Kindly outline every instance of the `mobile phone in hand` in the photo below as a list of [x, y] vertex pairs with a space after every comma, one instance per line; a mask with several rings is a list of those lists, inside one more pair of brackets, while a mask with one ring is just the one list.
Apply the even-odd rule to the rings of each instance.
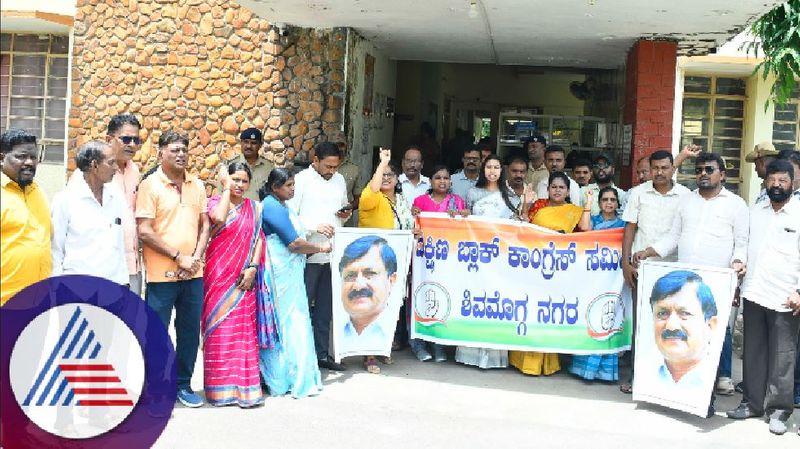
[[354, 208], [350, 205], [346, 205], [344, 206], [338, 210], [338, 213], [343, 213], [351, 211]]

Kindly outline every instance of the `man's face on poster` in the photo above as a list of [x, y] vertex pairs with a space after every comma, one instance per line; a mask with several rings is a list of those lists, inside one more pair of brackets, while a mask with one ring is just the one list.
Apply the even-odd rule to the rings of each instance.
[[657, 301], [652, 305], [654, 322], [655, 341], [658, 348], [667, 362], [678, 364], [695, 364], [704, 358], [707, 353], [707, 349], [717, 324], [717, 316], [712, 316], [706, 320], [697, 292], [699, 284], [695, 282], [688, 282], [678, 291]]
[[342, 277], [342, 299], [344, 308], [354, 322], [359, 322], [365, 325], [373, 322], [388, 304], [390, 293], [396, 281], [397, 276], [396, 272], [389, 274], [386, 267], [381, 254], [382, 245], [374, 245], [360, 258], [356, 259], [344, 266], [341, 273]]

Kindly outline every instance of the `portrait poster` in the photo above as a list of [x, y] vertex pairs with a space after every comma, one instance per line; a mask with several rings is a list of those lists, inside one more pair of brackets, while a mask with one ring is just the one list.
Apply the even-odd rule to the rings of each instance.
[[636, 336], [635, 345], [635, 373], [633, 385], [633, 400], [654, 403], [703, 417], [707, 415], [718, 366], [726, 328], [737, 283], [735, 271], [728, 269], [673, 263], [644, 261], [639, 269]]
[[334, 236], [331, 258], [333, 311], [332, 317], [334, 357], [337, 362], [346, 357], [360, 355], [380, 355], [389, 356], [401, 305], [408, 292], [407, 280], [414, 235], [409, 231], [362, 228], [338, 228]]

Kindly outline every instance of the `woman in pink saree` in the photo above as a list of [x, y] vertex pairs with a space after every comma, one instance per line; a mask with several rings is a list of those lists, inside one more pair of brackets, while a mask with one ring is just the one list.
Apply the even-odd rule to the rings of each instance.
[[208, 403], [218, 406], [237, 404], [241, 407], [254, 407], [264, 402], [264, 396], [261, 387], [259, 364], [259, 348], [273, 348], [278, 339], [272, 304], [266, 287], [259, 280], [267, 262], [258, 203], [242, 196], [248, 187], [252, 176], [249, 167], [245, 163], [237, 162], [220, 172], [222, 195], [209, 198], [208, 214], [213, 224], [207, 250], [204, 280], [205, 293], [202, 317], [204, 372], [204, 389]]

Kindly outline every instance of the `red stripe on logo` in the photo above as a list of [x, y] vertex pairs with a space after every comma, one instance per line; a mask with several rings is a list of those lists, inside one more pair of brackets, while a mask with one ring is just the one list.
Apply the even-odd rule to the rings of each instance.
[[127, 394], [127, 390], [124, 388], [73, 388], [74, 394]]
[[115, 376], [66, 376], [67, 382], [122, 382], [119, 378]]
[[133, 402], [130, 400], [79, 400], [77, 405], [82, 406], [134, 406]]
[[62, 371], [114, 371], [113, 366], [109, 364], [60, 364], [59, 367]]

